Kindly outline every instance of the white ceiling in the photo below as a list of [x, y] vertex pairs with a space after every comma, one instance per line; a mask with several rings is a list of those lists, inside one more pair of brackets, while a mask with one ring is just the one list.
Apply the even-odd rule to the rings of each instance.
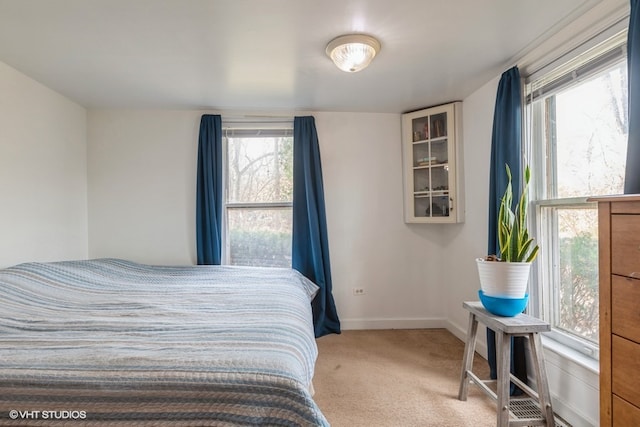
[[[463, 98], [501, 72], [514, 60], [601, 0], [111, 0], [0, 0], [0, 60], [88, 108], [158, 108], [268, 111], [278, 110], [400, 112]], [[352, 74], [340, 72], [324, 53], [326, 44], [337, 35], [354, 32], [368, 33], [380, 39], [383, 48], [368, 69]]]

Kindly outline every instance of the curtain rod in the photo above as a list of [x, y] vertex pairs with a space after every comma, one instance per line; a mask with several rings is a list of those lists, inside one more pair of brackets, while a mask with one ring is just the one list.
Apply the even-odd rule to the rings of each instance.
[[293, 123], [294, 119], [294, 115], [286, 116], [277, 116], [255, 115], [224, 116], [223, 114], [222, 119], [223, 123], [234, 124], [244, 124], [248, 123], [265, 124], [275, 124], [280, 123], [289, 124]]

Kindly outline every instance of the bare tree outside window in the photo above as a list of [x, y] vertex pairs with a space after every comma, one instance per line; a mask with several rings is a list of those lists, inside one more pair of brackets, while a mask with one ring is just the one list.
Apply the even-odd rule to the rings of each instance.
[[291, 267], [292, 200], [293, 188], [293, 140], [291, 136], [274, 136], [262, 137], [258, 135], [253, 137], [227, 137], [227, 224], [228, 260], [230, 264], [276, 267]]
[[555, 95], [555, 110], [557, 181], [554, 197], [561, 198], [615, 194], [622, 194], [628, 129], [628, 120], [626, 116], [627, 92], [626, 63], [622, 63], [588, 80]]

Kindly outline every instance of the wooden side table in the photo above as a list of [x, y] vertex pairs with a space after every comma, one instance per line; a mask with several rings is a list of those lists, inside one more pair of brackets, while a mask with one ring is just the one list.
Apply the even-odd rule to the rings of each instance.
[[[466, 340], [458, 399], [466, 402], [468, 393], [468, 386], [471, 381], [497, 401], [497, 427], [545, 425], [550, 426], [555, 425], [546, 372], [540, 336], [540, 332], [550, 331], [550, 325], [542, 320], [524, 314], [520, 314], [514, 317], [504, 317], [495, 315], [488, 312], [479, 301], [463, 302], [463, 307], [469, 311], [469, 323]], [[486, 326], [495, 331], [497, 339], [496, 349], [497, 375], [497, 394], [487, 385], [495, 380], [482, 380], [472, 372], [473, 361], [477, 336], [478, 322], [482, 322]], [[529, 338], [538, 391], [538, 393], [510, 373], [511, 340], [512, 336], [525, 336]], [[540, 418], [517, 418], [510, 416], [510, 406], [512, 402], [510, 398], [510, 382], [514, 382], [519, 387], [538, 402], [541, 414]]]

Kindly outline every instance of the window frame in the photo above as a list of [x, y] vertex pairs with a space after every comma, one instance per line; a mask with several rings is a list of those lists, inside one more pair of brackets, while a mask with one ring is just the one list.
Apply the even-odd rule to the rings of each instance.
[[[554, 283], [559, 284], [558, 256], [559, 252], [557, 222], [556, 218], [548, 218], [543, 212], [544, 208], [589, 209], [597, 210], [597, 203], [587, 201], [588, 197], [575, 197], [571, 198], [545, 199], [533, 201], [532, 218], [538, 238], [538, 243], [541, 248], [537, 266], [533, 271], [534, 283], [538, 284], [535, 295], [537, 306], [536, 314], [551, 324], [552, 329], [545, 335], [586, 356], [598, 360], [599, 358], [599, 346], [588, 340], [554, 327], [555, 317], [558, 313], [558, 299], [553, 288]], [[549, 233], [545, 232], [544, 228], [557, 228]], [[549, 251], [543, 249], [553, 244], [553, 249]], [[548, 242], [549, 236], [551, 236], [551, 242]], [[554, 268], [544, 268], [550, 265]]]
[[[545, 336], [591, 359], [599, 360], [599, 346], [588, 340], [554, 327], [555, 304], [558, 299], [554, 294], [552, 283], [559, 283], [558, 277], [559, 273], [557, 256], [559, 252], [557, 231], [547, 232], [548, 227], [554, 228], [549, 222], [558, 220], [546, 218], [545, 209], [564, 208], [580, 208], [597, 209], [597, 204], [587, 201], [589, 196], [558, 198], [548, 190], [557, 183], [556, 167], [550, 145], [555, 143], [555, 137], [545, 134], [545, 107], [533, 108], [534, 102], [541, 96], [552, 96], [626, 60], [626, 29], [611, 28], [606, 39], [594, 43], [591, 49], [582, 49], [559, 59], [556, 64], [551, 64], [542, 71], [534, 73], [525, 80], [524, 115], [523, 119], [525, 140], [523, 146], [524, 158], [531, 161], [532, 170], [536, 170], [531, 185], [529, 226], [536, 231], [536, 237], [541, 248], [540, 254], [531, 274], [531, 282], [537, 286], [530, 286], [531, 299], [530, 314], [543, 318], [551, 324], [552, 328]], [[550, 253], [541, 249], [550, 244], [557, 245]], [[542, 82], [541, 86], [535, 87], [538, 82]], [[549, 235], [553, 241], [548, 243]], [[581, 72], [572, 71], [577, 69]]]
[[290, 201], [264, 202], [229, 202], [229, 187], [230, 181], [229, 176], [229, 138], [262, 138], [269, 136], [293, 137], [293, 119], [279, 119], [254, 121], [238, 120], [225, 120], [223, 117], [222, 156], [223, 171], [222, 176], [223, 193], [221, 230], [222, 248], [221, 265], [236, 265], [231, 263], [231, 242], [229, 228], [229, 210], [284, 209], [293, 211], [293, 195]]

